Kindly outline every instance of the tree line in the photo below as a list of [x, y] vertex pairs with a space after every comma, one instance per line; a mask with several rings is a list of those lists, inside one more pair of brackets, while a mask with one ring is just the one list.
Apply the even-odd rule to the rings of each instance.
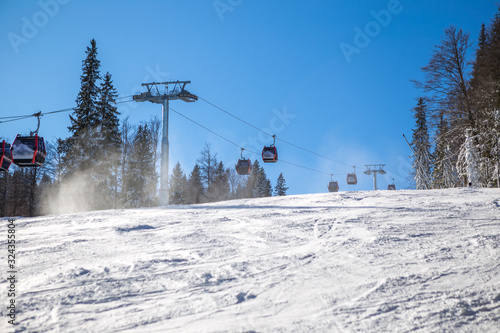
[[258, 160], [255, 160], [252, 165], [252, 170], [250, 176], [241, 176], [237, 174], [234, 167], [226, 168], [222, 162], [217, 160], [216, 154], [213, 153], [209, 144], [205, 144], [200, 157], [191, 172], [186, 176], [179, 162], [175, 166], [169, 181], [169, 195], [171, 204], [192, 204], [233, 199], [247, 198], [268, 197], [273, 195], [278, 196], [285, 196], [288, 188], [281, 172], [273, 189], [264, 169], [260, 165]]
[[[39, 168], [22, 168], [12, 165], [10, 171], [0, 176], [0, 216], [32, 216], [50, 213], [118, 208], [129, 208], [158, 206], [158, 169], [160, 157], [158, 149], [161, 135], [161, 120], [156, 117], [133, 126], [126, 118], [120, 122], [116, 103], [117, 93], [109, 72], [101, 76], [96, 43], [93, 39], [86, 51], [86, 56], [82, 63], [81, 87], [76, 99], [76, 106], [70, 116], [69, 137], [46, 143], [47, 155], [45, 164]], [[250, 198], [277, 195], [285, 195], [288, 188], [282, 173], [278, 178], [274, 190], [258, 160], [254, 161], [251, 176], [238, 176], [233, 166], [228, 168], [219, 160], [207, 142], [201, 151], [199, 159], [190, 173], [186, 176], [179, 162], [175, 166], [169, 180], [170, 204], [190, 204], [240, 198]]]
[[428, 64], [422, 68], [424, 79], [420, 81], [414, 80], [414, 84], [425, 93], [418, 101], [413, 110], [416, 121], [411, 144], [414, 151], [413, 160], [414, 177], [417, 189], [446, 188], [461, 186], [499, 187], [500, 148], [500, 14], [498, 11], [489, 26], [482, 24], [475, 52], [473, 52], [470, 34], [456, 27], [452, 26], [445, 30], [440, 44], [435, 47]]

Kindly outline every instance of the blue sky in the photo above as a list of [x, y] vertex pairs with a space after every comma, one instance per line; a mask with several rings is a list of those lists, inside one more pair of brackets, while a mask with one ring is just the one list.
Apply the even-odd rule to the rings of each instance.
[[[411, 153], [402, 136], [404, 132], [410, 139], [414, 125], [411, 110], [422, 93], [414, 88], [410, 80], [423, 78], [420, 68], [427, 64], [434, 46], [439, 43], [445, 28], [453, 24], [468, 31], [475, 43], [482, 23], [489, 24], [497, 11], [496, 0], [462, 1], [401, 0], [275, 1], [224, 0], [162, 1], [93, 1], [59, 0], [21, 1], [5, 0], [0, 2], [0, 117], [53, 111], [73, 107], [80, 87], [81, 64], [91, 39], [96, 39], [103, 74], [109, 71], [120, 96], [129, 96], [143, 91], [142, 82], [173, 80], [191, 80], [190, 91], [263, 130], [272, 132], [279, 138], [342, 163], [337, 163], [277, 141], [280, 160], [321, 171], [317, 172], [284, 163], [266, 164], [264, 169], [274, 185], [280, 172], [284, 174], [291, 194], [326, 192], [331, 172], [342, 190], [372, 190], [372, 177], [363, 174], [366, 164], [386, 164], [387, 175], [378, 179], [379, 188], [385, 189], [393, 177], [398, 188], [407, 187]], [[205, 143], [210, 143], [218, 158], [227, 166], [234, 165], [241, 154], [238, 148], [176, 114], [170, 112], [170, 167], [179, 160], [186, 173], [191, 171]], [[240, 146], [258, 152], [273, 141], [257, 130], [242, 123], [200, 100], [195, 103], [171, 102], [172, 108]], [[69, 112], [43, 116], [40, 134], [49, 140], [68, 136]], [[118, 105], [123, 119], [126, 115], [135, 124], [161, 114], [161, 105], [131, 102]], [[0, 136], [12, 141], [17, 133], [26, 133], [36, 127], [36, 118], [0, 124]], [[344, 176], [357, 165], [358, 185], [348, 187]], [[252, 160], [261, 157], [246, 152]]]

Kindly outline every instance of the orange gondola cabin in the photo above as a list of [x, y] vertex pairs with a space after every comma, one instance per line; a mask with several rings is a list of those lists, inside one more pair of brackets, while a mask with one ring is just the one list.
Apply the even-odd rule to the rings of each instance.
[[12, 162], [11, 145], [7, 143], [3, 140], [0, 144], [0, 171], [4, 171], [7, 172]]
[[38, 167], [43, 165], [45, 161], [46, 154], [46, 150], [43, 138], [38, 136], [38, 133], [33, 136], [23, 136], [17, 135], [17, 136], [12, 145], [12, 159], [15, 164], [21, 167]]

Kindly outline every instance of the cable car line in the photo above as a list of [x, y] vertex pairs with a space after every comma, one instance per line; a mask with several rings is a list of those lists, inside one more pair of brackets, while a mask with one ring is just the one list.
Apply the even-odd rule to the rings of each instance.
[[[179, 115], [197, 125], [201, 127], [222, 139], [241, 149], [243, 149], [251, 153], [256, 155], [260, 155], [261, 154], [251, 150], [249, 150], [240, 146], [232, 141], [226, 138], [195, 121], [186, 116], [181, 113], [170, 107], [169, 109]], [[331, 175], [331, 173], [311, 168], [290, 162], [285, 161], [281, 159], [280, 158], [280, 162], [312, 171], [324, 174]], [[344, 175], [342, 174], [334, 174], [337, 175]]]
[[191, 119], [177, 111], [170, 107], [169, 109], [182, 117], [190, 121], [208, 131], [222, 139], [241, 149], [243, 147], [241, 147], [237, 144], [222, 136], [206, 127], [195, 121]]
[[[30, 116], [16, 117], [18, 118], [11, 119], [0, 121], [0, 123], [5, 123], [15, 121], [26, 119], [30, 118], [31, 117], [33, 116], [31, 114]], [[12, 118], [14, 117], [9, 117]]]
[[285, 143], [294, 147], [305, 151], [318, 156], [332, 161], [349, 167], [352, 167], [352, 165], [347, 164], [333, 159], [323, 155], [317, 153], [305, 148], [301, 147], [298, 146], [292, 143], [291, 143], [279, 138], [276, 139], [284, 143]]
[[[218, 106], [199, 96], [198, 97], [199, 99], [214, 107], [232, 117], [264, 134], [274, 138], [274, 139], [282, 142], [296, 148], [325, 159], [347, 166], [352, 167], [352, 166], [346, 163], [336, 160], [324, 155], [315, 152], [303, 147], [297, 145], [268, 133], [262, 130], [248, 122], [240, 118]], [[36, 116], [36, 112], [35, 114], [16, 116], [12, 116], [0, 117], [0, 124], [14, 121], [26, 119], [31, 117]], [[76, 108], [67, 108], [59, 110], [46, 112], [41, 113], [41, 116], [46, 115], [59, 113], [64, 112], [74, 111]], [[193, 121], [197, 125], [211, 132], [215, 135], [219, 136], [217, 133], [213, 132], [207, 128], [200, 124]], [[120, 104], [124, 103], [133, 102], [133, 100], [129, 100], [125, 101], [119, 101], [114, 104]], [[128, 98], [134, 96], [132, 95], [127, 96], [117, 97], [116, 100]], [[190, 119], [181, 114], [176, 111], [173, 111], [178, 114], [190, 120]], [[240, 148], [238, 145], [233, 142], [229, 142], [234, 145]], [[226, 138], [220, 137], [227, 141], [229, 141]], [[326, 173], [322, 171], [318, 172]], [[258, 153], [252, 152], [256, 154]]]
[[[0, 120], [0, 123], [6, 123], [8, 122], [26, 119], [33, 117], [53, 114], [65, 112], [74, 111], [76, 108], [66, 108], [64, 109], [40, 113], [36, 113], [27, 115], [13, 116], [0, 117], [0, 119], [7, 119], [5, 120]], [[179, 112], [171, 108], [169, 109], [184, 118], [190, 121], [222, 139], [241, 149], [239, 145], [211, 130], [205, 126], [191, 119]], [[327, 172], [311, 168], [290, 162], [280, 159], [280, 162], [308, 170], [324, 174], [332, 174]], [[200, 98], [208, 103], [250, 126], [272, 137], [274, 136], [263, 131], [252, 125], [205, 100]], [[307, 151], [311, 153], [316, 154], [313, 152], [300, 147], [280, 139], [276, 137], [276, 139], [300, 149]], [[133, 100], [129, 100], [125, 101], [121, 101], [115, 103], [118, 104], [133, 102]], [[249, 152], [256, 155], [260, 155], [262, 154], [246, 149]], [[125, 96], [116, 99], [121, 99], [126, 98], [131, 96]], [[329, 159], [330, 158], [317, 154], [322, 157]], [[342, 162], [334, 161], [340, 163]]]
[[262, 130], [251, 124], [240, 118], [225, 110], [210, 102], [203, 98], [198, 95], [197, 94], [198, 98], [199, 99], [216, 108], [225, 113], [238, 120], [255, 129], [267, 135], [272, 137], [272, 134], [270, 134]]
[[[199, 98], [207, 103], [240, 121], [253, 128], [271, 137], [289, 145], [326, 159], [348, 166], [348, 164], [335, 160], [323, 155], [314, 152], [308, 149], [299, 146], [292, 143], [276, 137], [276, 136], [268, 133], [258, 128], [238, 117], [230, 113], [210, 102], [200, 97]], [[33, 114], [16, 116], [10, 116], [0, 117], [0, 123], [4, 123], [36, 117], [65, 112], [73, 111], [77, 108], [66, 108], [64, 109], [46, 112], [38, 112]], [[261, 154], [241, 147], [234, 142], [211, 130], [205, 126], [193, 120], [174, 109], [169, 109], [184, 118], [233, 145], [243, 150], [246, 150], [251, 153], [257, 155], [261, 155]], [[337, 175], [344, 175], [342, 174], [331, 174], [331, 173], [315, 169], [280, 159], [280, 162], [286, 164], [322, 174]], [[133, 100], [117, 101], [115, 104], [119, 104], [133, 102]], [[132, 96], [122, 96], [115, 99], [124, 99]]]
[[[38, 113], [34, 113], [34, 114], [15, 116], [10, 116], [0, 117], [0, 123], [5, 123], [20, 120], [27, 119], [31, 117], [35, 117], [39, 114]], [[64, 112], [74, 111], [76, 109], [74, 108], [66, 108], [64, 109], [46, 112], [43, 112], [39, 115], [41, 116], [59, 113]], [[133, 102], [133, 100], [129, 100], [127, 101], [119, 101], [114, 104], [119, 104]], [[120, 99], [131, 97], [129, 96], [126, 96], [122, 97], [116, 99]], [[6, 119], [7, 120], [2, 120], [2, 119]]]
[[[296, 148], [337, 163], [347, 166], [352, 167], [352, 166], [348, 164], [317, 153], [306, 148], [301, 147], [288, 141], [282, 139], [266, 132], [260, 129], [246, 121], [238, 117], [218, 106], [199, 96], [198, 97], [199, 99], [214, 107], [230, 116], [251, 127], [262, 133], [274, 138], [274, 139], [282, 142]], [[4, 117], [0, 117], [0, 123], [4, 123], [19, 120], [26, 119], [30, 117], [37, 115], [35, 114], [31, 114], [29, 115], [16, 116]], [[64, 109], [42, 113], [41, 116], [46, 115], [64, 112], [67, 112], [75, 110], [75, 108], [68, 108]], [[213, 132], [207, 128], [200, 124], [193, 121], [197, 125], [211, 132], [215, 135], [219, 136], [217, 133]], [[118, 104], [131, 102], [134, 100], [130, 100], [126, 101], [121, 101], [115, 103]], [[123, 99], [131, 97], [132, 95], [128, 96], [123, 96], [115, 99]], [[176, 111], [173, 111], [189, 120], [191, 120], [188, 118]], [[240, 148], [239, 145], [229, 141], [230, 143]], [[228, 141], [226, 138], [220, 137], [227, 141]], [[2, 121], [1, 119], [8, 119]], [[326, 173], [322, 171], [318, 172]], [[256, 154], [258, 153], [252, 152]]]
[[[216, 105], [210, 102], [203, 98], [198, 95], [198, 98], [203, 101], [212, 106], [225, 113], [238, 120], [255, 129], [260, 132], [272, 137], [274, 136], [262, 130], [242, 119], [238, 117]], [[349, 167], [352, 167], [352, 165], [333, 159], [324, 155], [319, 154], [308, 149], [301, 147], [278, 137], [275, 138], [275, 139], [294, 147], [310, 153], [315, 155], [329, 160]]]
[[12, 116], [0, 117], [0, 119], [8, 119], [17, 118], [15, 119], [20, 118], [25, 118], [33, 116], [34, 115], [22, 115], [20, 116]]

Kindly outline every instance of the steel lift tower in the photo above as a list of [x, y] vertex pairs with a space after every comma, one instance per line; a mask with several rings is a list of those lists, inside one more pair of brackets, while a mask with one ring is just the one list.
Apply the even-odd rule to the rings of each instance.
[[[198, 100], [198, 97], [185, 89], [186, 85], [191, 83], [191, 81], [169, 81], [167, 82], [162, 82], [144, 83], [141, 85], [146, 87], [148, 91], [133, 96], [133, 100], [139, 102], [147, 101], [158, 104], [162, 104], [162, 118], [163, 122], [162, 127], [161, 156], [160, 186], [159, 201], [159, 206], [165, 206], [169, 204], [168, 176], [169, 156], [168, 127], [169, 111], [169, 100], [182, 100], [186, 102], [194, 102]], [[159, 87], [163, 87], [163, 89], [159, 89]]]
[[372, 175], [373, 173], [374, 180], [373, 182], [374, 186], [374, 190], [377, 190], [377, 174], [379, 174], [383, 175], [387, 173], [383, 170], [385, 164], [376, 164], [374, 165], [366, 165], [364, 166], [368, 168], [367, 169], [364, 173], [367, 175]]

